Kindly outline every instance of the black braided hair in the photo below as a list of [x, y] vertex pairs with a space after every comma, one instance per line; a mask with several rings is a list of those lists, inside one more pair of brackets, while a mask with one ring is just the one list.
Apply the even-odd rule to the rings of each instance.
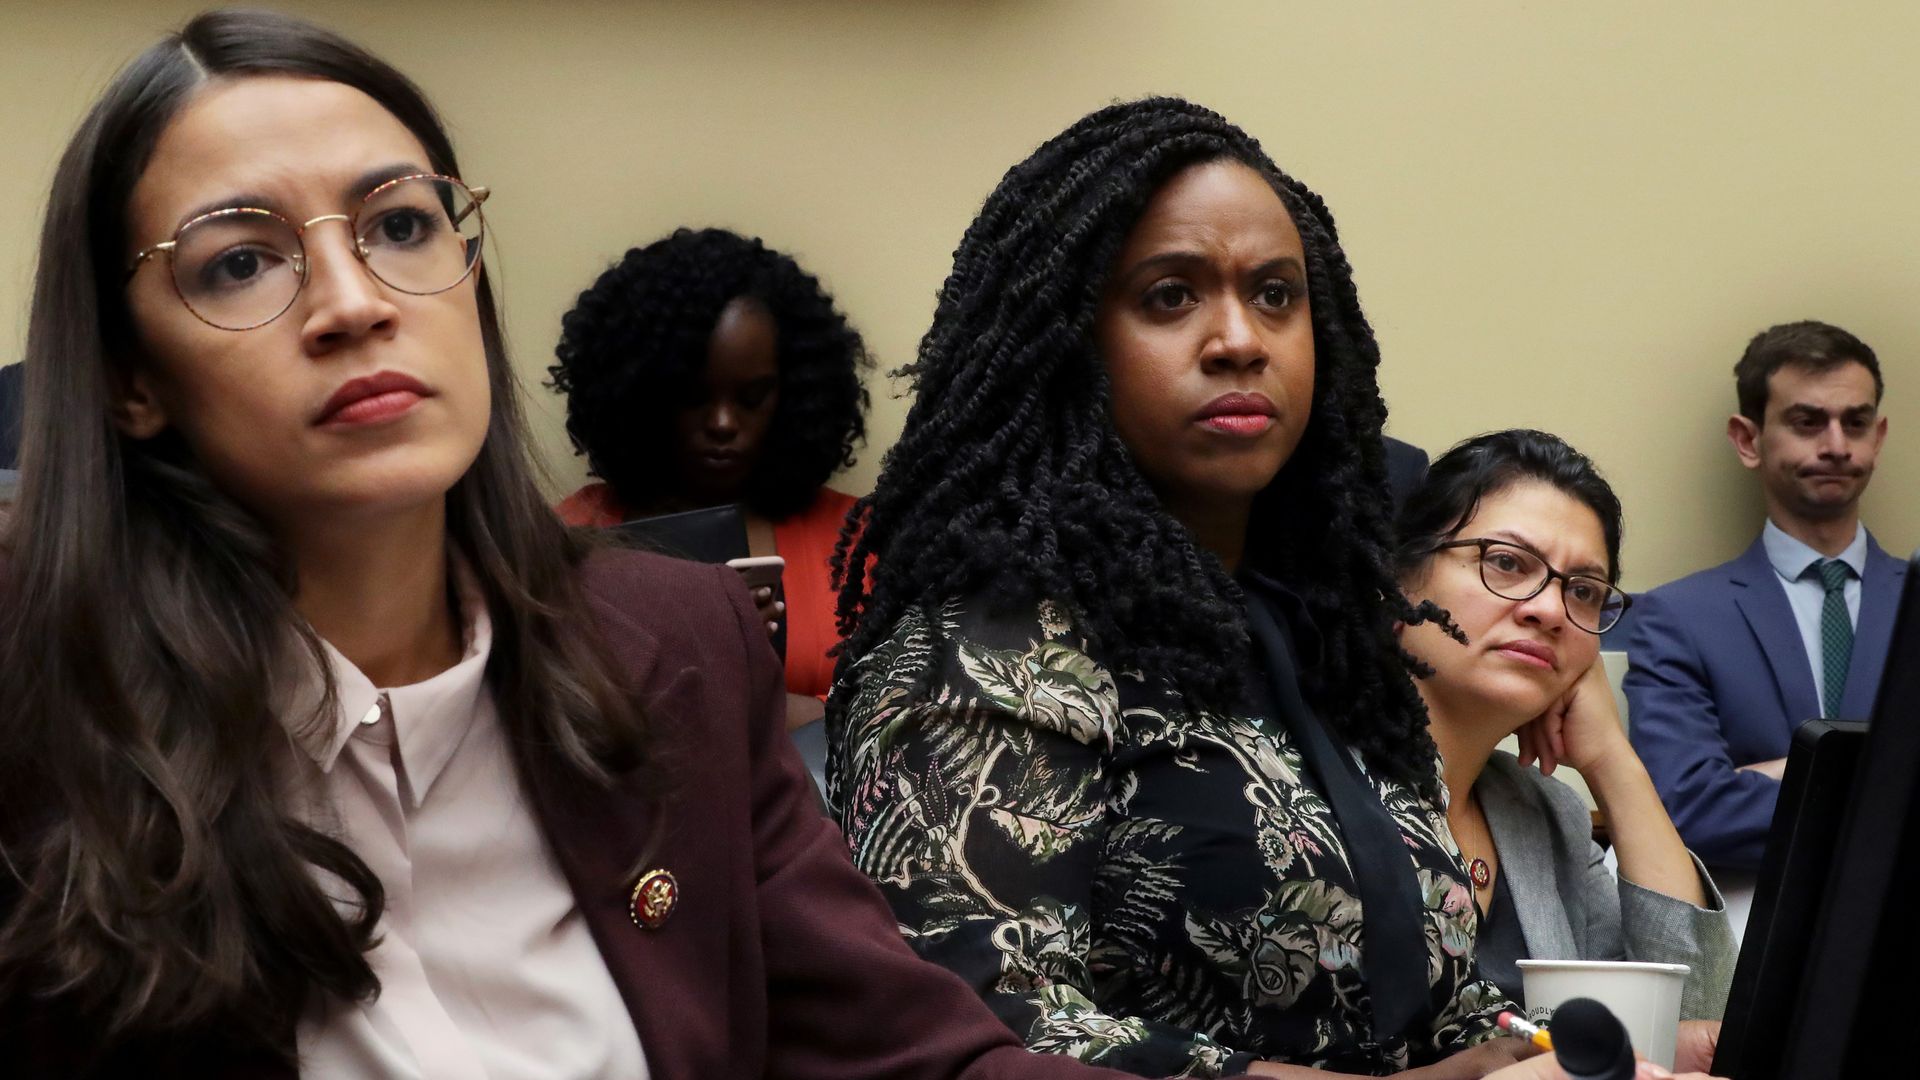
[[749, 296], [765, 305], [777, 327], [779, 406], [742, 499], [751, 509], [777, 521], [805, 508], [834, 471], [854, 463], [853, 449], [865, 439], [864, 413], [870, 401], [860, 376], [872, 364], [862, 340], [817, 281], [790, 257], [731, 231], [681, 229], [643, 248], [631, 249], [582, 293], [564, 318], [550, 385], [568, 396], [566, 427], [573, 445], [626, 506], [641, 511], [667, 498], [673, 411], [691, 382], [703, 376], [713, 328], [730, 301]]
[[1166, 512], [1133, 463], [1111, 420], [1108, 379], [1092, 331], [1110, 267], [1154, 191], [1186, 167], [1219, 160], [1239, 161], [1263, 175], [1284, 201], [1304, 241], [1316, 357], [1312, 418], [1287, 466], [1255, 501], [1247, 548], [1247, 563], [1284, 581], [1303, 598], [1322, 636], [1324, 651], [1306, 689], [1341, 735], [1375, 767], [1434, 796], [1436, 752], [1391, 624], [1446, 619], [1437, 607], [1410, 607], [1396, 584], [1374, 336], [1361, 310], [1331, 214], [1318, 196], [1280, 171], [1252, 138], [1211, 110], [1171, 97], [1112, 105], [1083, 118], [1007, 172], [961, 240], [916, 362], [905, 369], [917, 393], [900, 440], [886, 455], [875, 492], [859, 501], [836, 551], [839, 626], [847, 641], [838, 657], [837, 682], [912, 609], [968, 594], [1011, 605], [1048, 597], [1073, 605], [1080, 626], [1113, 667], [1163, 677], [1198, 707], [1228, 710], [1239, 705], [1248, 644], [1242, 593], [1221, 564]]

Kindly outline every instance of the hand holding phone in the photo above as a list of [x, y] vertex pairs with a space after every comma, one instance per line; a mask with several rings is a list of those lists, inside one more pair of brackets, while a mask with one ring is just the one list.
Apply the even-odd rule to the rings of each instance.
[[728, 560], [727, 564], [741, 574], [767, 627], [769, 636], [776, 643], [776, 650], [784, 654], [784, 635], [785, 603], [780, 599], [784, 560], [781, 556], [762, 556]]

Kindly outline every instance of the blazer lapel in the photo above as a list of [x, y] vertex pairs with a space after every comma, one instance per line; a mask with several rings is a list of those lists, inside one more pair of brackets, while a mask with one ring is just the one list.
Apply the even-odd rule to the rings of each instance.
[[1895, 615], [1898, 608], [1907, 567], [1905, 563], [1885, 553], [1869, 534], [1865, 574], [1862, 582], [1860, 607], [1848, 676], [1842, 696], [1840, 714], [1844, 719], [1865, 720], [1871, 717], [1875, 697], [1887, 663]]
[[[535, 801], [557, 859], [571, 887], [585, 921], [637, 1027], [643, 1018], [658, 1012], [651, 987], [638, 974], [650, 943], [626, 913], [636, 876], [634, 865], [649, 840], [647, 824], [656, 811], [629, 780], [608, 791], [580, 777], [553, 770], [536, 792]], [[642, 1030], [642, 1046], [653, 1072], [663, 1076], [655, 1047]]]
[[[713, 881], [689, 881], [691, 867], [679, 865], [662, 803], [673, 799], [674, 790], [658, 791], [662, 769], [620, 778], [610, 788], [594, 784], [549, 759], [534, 764], [533, 802], [584, 918], [635, 1025], [652, 1076], [692, 1076], [711, 1069], [715, 1063], [696, 1059], [699, 1048], [725, 1047], [725, 1038], [692, 1030], [724, 1024], [706, 997], [693, 983], [705, 977], [714, 953], [702, 933], [708, 928], [678, 910], [656, 929], [642, 929], [631, 915], [632, 894], [640, 874], [659, 867], [674, 873], [685, 901], [688, 891], [712, 891]], [[641, 694], [640, 705], [656, 737], [650, 751], [655, 764], [674, 755], [672, 718], [700, 708], [698, 671], [689, 668], [667, 677], [667, 685], [654, 691], [657, 640], [636, 624], [604, 609], [598, 613], [618, 665]], [[693, 903], [716, 904], [716, 896], [693, 896]]]
[[1489, 762], [1475, 786], [1497, 851], [1500, 855], [1500, 873], [1505, 875], [1530, 959], [1579, 959], [1577, 938], [1566, 907], [1557, 902], [1564, 891], [1556, 879], [1550, 809], [1530, 804], [1503, 756], [1496, 754]]
[[1821, 712], [1808, 657], [1790, 604], [1759, 540], [1731, 565], [1729, 580], [1734, 593], [1734, 601], [1760, 645], [1774, 679], [1788, 736], [1803, 721], [1819, 717]]

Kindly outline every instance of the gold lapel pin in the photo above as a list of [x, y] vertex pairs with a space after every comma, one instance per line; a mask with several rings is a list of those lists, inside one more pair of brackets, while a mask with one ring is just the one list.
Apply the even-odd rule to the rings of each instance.
[[635, 925], [643, 929], [652, 930], [660, 928], [670, 916], [679, 899], [679, 886], [673, 874], [665, 869], [652, 869], [640, 875], [631, 895], [630, 914]]

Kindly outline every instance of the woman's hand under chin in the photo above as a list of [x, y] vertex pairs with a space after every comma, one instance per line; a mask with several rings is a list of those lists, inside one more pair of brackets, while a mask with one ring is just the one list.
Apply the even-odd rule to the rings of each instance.
[[1668, 815], [1647, 772], [1626, 736], [1604, 667], [1598, 658], [1555, 705], [1519, 731], [1522, 764], [1538, 760], [1543, 773], [1549, 774], [1562, 762], [1578, 770], [1606, 823], [1613, 842], [1621, 879], [1700, 908], [1708, 902], [1701, 876]]
[[1591, 666], [1542, 714], [1515, 732], [1520, 744], [1518, 758], [1523, 765], [1538, 761], [1541, 772], [1549, 776], [1559, 764], [1567, 764], [1585, 775], [1622, 754], [1634, 755], [1624, 730], [1602, 659], [1597, 656]]

